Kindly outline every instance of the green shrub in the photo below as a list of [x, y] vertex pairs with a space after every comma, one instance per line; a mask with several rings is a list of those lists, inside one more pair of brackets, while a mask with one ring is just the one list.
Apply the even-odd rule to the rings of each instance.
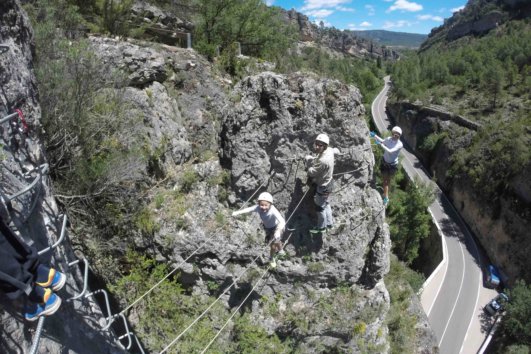
[[144, 208], [136, 215], [135, 219], [135, 223], [138, 229], [139, 229], [145, 234], [152, 235], [161, 228], [160, 227], [157, 222], [156, 222], [152, 213], [148, 208]]
[[506, 336], [505, 343], [509, 345], [522, 345], [531, 346], [531, 285], [526, 284], [524, 280], [518, 280], [513, 288], [508, 291], [509, 301], [506, 306], [506, 312], [502, 319], [501, 325], [502, 333]]
[[425, 137], [419, 147], [419, 149], [423, 151], [430, 152], [434, 151], [438, 144], [446, 138], [448, 134], [445, 132], [439, 132], [437, 133], [433, 133]]
[[195, 170], [191, 168], [190, 168], [186, 170], [185, 170], [180, 179], [180, 183], [181, 185], [180, 190], [185, 193], [189, 193], [192, 189], [194, 185], [198, 182], [199, 178], [199, 176]]
[[429, 236], [431, 224], [431, 216], [428, 211], [428, 207], [433, 201], [435, 197], [433, 188], [427, 184], [420, 183], [420, 181], [408, 183], [405, 191], [397, 189], [393, 191], [393, 201], [389, 206], [387, 215], [389, 220], [391, 238], [393, 243], [393, 250], [398, 257], [409, 265], [417, 258], [421, 240]]
[[393, 254], [391, 257], [391, 265], [389, 273], [385, 277], [385, 281], [390, 297], [391, 302], [389, 310], [386, 317], [386, 323], [388, 327], [391, 347], [391, 353], [411, 353], [415, 352], [416, 348], [417, 333], [416, 332], [417, 319], [415, 315], [411, 314], [408, 310], [413, 297], [415, 296], [413, 290], [405, 280], [412, 277], [409, 275], [412, 271], [399, 261]]

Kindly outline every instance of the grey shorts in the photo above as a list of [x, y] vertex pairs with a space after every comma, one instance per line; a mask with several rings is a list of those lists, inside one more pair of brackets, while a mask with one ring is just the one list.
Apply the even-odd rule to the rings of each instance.
[[382, 159], [380, 167], [382, 173], [385, 177], [385, 175], [392, 176], [398, 171], [398, 163], [396, 164], [390, 164], [386, 162]]

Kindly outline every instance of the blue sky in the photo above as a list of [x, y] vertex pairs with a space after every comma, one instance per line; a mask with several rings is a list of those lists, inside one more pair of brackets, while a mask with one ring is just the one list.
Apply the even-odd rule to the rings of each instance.
[[263, 0], [269, 5], [275, 5], [287, 9], [295, 8], [299, 12], [303, 13], [318, 24], [322, 20], [326, 26], [332, 26], [339, 29], [366, 30], [382, 29], [392, 31], [428, 34], [432, 28], [437, 27], [442, 24], [445, 18], [451, 17], [452, 13], [464, 7], [467, 0], [447, 0], [443, 1], [427, 0], [333, 0]]

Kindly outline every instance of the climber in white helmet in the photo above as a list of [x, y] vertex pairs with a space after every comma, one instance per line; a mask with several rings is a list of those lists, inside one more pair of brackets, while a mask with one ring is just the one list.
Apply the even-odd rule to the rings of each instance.
[[273, 204], [273, 198], [271, 194], [267, 192], [262, 192], [258, 198], [258, 204], [232, 213], [232, 217], [245, 213], [256, 212], [260, 217], [266, 233], [265, 239], [266, 243], [271, 243], [270, 256], [270, 266], [273, 268], [277, 267], [275, 258], [276, 254], [282, 251], [282, 243], [281, 239], [285, 226], [285, 220]]
[[312, 233], [321, 233], [333, 227], [334, 220], [332, 214], [330, 203], [330, 196], [333, 186], [334, 154], [340, 150], [329, 148], [329, 137], [325, 134], [319, 134], [314, 141], [314, 149], [318, 156], [307, 155], [305, 158], [308, 175], [315, 186], [314, 202], [316, 206], [317, 216], [317, 224], [309, 231]]
[[403, 147], [403, 145], [400, 139], [402, 132], [401, 127], [396, 126], [392, 128], [392, 135], [384, 139], [380, 137], [374, 132], [370, 132], [370, 136], [374, 138], [377, 145], [380, 145], [384, 149], [384, 153], [380, 168], [382, 173], [383, 183], [383, 201], [384, 205], [387, 205], [389, 201], [389, 186], [391, 178], [398, 171], [399, 156], [400, 152]]

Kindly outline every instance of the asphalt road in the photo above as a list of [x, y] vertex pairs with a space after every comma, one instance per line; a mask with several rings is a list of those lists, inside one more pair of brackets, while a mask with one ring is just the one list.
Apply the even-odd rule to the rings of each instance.
[[[423, 181], [431, 183], [436, 187], [437, 197], [435, 201], [429, 208], [435, 222], [443, 235], [444, 246], [447, 250], [446, 263], [437, 268], [438, 275], [429, 285], [431, 290], [426, 292], [429, 298], [423, 300], [423, 306], [432, 328], [437, 336], [441, 354], [476, 353], [486, 335], [479, 324], [481, 317], [480, 294], [483, 288], [480, 261], [480, 254], [472, 236], [454, 208], [438, 187], [431, 180], [429, 174], [404, 142], [401, 164], [411, 178], [418, 178]], [[372, 115], [378, 129], [381, 133], [391, 129], [390, 123], [385, 111], [385, 107], [390, 78], [386, 77], [384, 88], [372, 103]], [[390, 203], [394, 202], [390, 191]]]

